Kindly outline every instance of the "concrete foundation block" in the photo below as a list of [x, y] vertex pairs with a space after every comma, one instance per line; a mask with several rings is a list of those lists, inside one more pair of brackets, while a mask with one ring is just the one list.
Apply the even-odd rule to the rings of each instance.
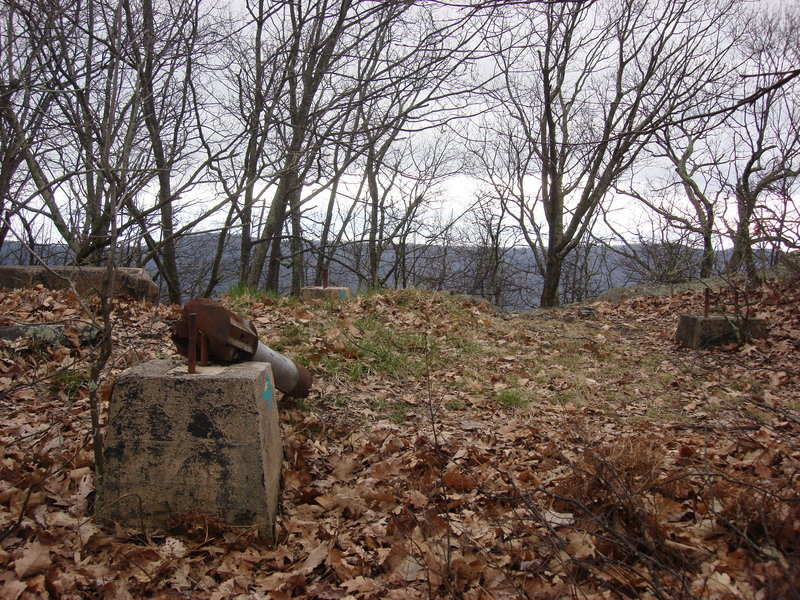
[[300, 289], [300, 299], [321, 299], [339, 301], [344, 301], [350, 299], [350, 289], [347, 287], [333, 287], [307, 286]]
[[706, 317], [699, 315], [681, 315], [676, 333], [676, 340], [693, 349], [704, 348], [736, 342], [740, 339], [737, 333], [737, 327], [741, 329], [742, 339], [746, 340], [756, 338], [762, 338], [767, 336], [767, 328], [763, 319], [751, 318], [739, 321], [730, 317], [719, 315], [713, 315]]
[[277, 405], [274, 397], [271, 367], [268, 363], [247, 362], [226, 366], [197, 366], [197, 374], [189, 375], [185, 362], [177, 360], [155, 360], [137, 366], [117, 377], [112, 394], [104, 450], [106, 475], [102, 495], [102, 517], [132, 528], [164, 529], [172, 516], [199, 510], [222, 518], [231, 525], [258, 526], [260, 535], [271, 540], [278, 506], [282, 447]]
[[[103, 267], [63, 266], [51, 266], [47, 268], [40, 266], [6, 265], [0, 267], [0, 287], [11, 289], [30, 287], [40, 284], [50, 289], [66, 289], [73, 285], [79, 294], [89, 296], [97, 294], [101, 288], [107, 270]], [[144, 269], [116, 267], [110, 289], [113, 295], [127, 295], [137, 299], [145, 299], [156, 303], [159, 298], [159, 289]]]

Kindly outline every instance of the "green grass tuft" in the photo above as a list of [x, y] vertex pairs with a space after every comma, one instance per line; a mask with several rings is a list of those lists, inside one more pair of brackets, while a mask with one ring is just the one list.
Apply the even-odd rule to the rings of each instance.
[[50, 380], [50, 391], [53, 393], [63, 392], [69, 401], [74, 401], [77, 397], [81, 389], [88, 388], [91, 381], [88, 374], [74, 369], [64, 369], [53, 374]]
[[496, 393], [496, 399], [504, 406], [508, 408], [524, 408], [529, 405], [530, 401], [520, 390], [504, 390]]

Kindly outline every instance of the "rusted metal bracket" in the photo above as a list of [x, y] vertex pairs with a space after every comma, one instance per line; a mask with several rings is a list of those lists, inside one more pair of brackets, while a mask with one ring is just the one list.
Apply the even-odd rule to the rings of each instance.
[[173, 328], [174, 332], [173, 339], [182, 355], [188, 356], [188, 341], [190, 333], [190, 322], [191, 314], [196, 314], [196, 329], [203, 333], [207, 341], [207, 351], [209, 355], [226, 362], [236, 362], [248, 359], [255, 353], [258, 341], [257, 333], [251, 322], [228, 310], [216, 301], [206, 298], [197, 298], [186, 303], [183, 308], [182, 318], [174, 323]]
[[306, 368], [259, 342], [255, 327], [251, 322], [228, 310], [216, 301], [206, 298], [197, 298], [186, 303], [183, 308], [182, 318], [174, 322], [172, 338], [179, 353], [188, 357], [189, 373], [196, 373], [197, 352], [199, 347], [201, 364], [206, 365], [210, 356], [227, 363], [254, 360], [258, 362], [267, 362], [271, 364], [276, 387], [287, 395], [295, 397], [304, 397], [308, 395], [312, 382], [312, 376]]

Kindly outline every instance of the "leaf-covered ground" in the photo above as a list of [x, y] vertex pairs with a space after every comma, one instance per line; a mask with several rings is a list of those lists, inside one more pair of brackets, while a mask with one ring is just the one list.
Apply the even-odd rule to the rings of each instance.
[[[78, 334], [88, 315], [71, 294], [40, 289], [0, 293], [0, 326], [37, 322], [66, 324], [65, 335], [54, 341], [29, 336], [0, 343], [0, 599], [35, 598], [412, 598], [800, 598], [800, 296], [796, 282], [774, 282], [736, 297], [714, 293], [711, 308], [731, 311], [734, 301], [766, 319], [771, 336], [743, 346], [695, 352], [672, 341], [679, 314], [702, 311], [702, 293], [592, 304], [593, 315], [576, 307], [525, 314], [506, 314], [473, 299], [411, 290], [367, 295], [339, 305], [241, 297], [224, 299], [228, 306], [253, 320], [266, 344], [310, 365], [316, 379], [308, 400], [281, 400], [284, 444], [283, 491], [275, 547], [259, 541], [251, 530], [231, 527], [204, 513], [183, 516], [171, 532], [99, 530], [93, 521], [93, 459], [88, 398], [90, 365], [98, 352]], [[175, 354], [167, 333], [178, 308], [118, 300], [114, 312], [114, 353], [99, 385], [132, 363]]]

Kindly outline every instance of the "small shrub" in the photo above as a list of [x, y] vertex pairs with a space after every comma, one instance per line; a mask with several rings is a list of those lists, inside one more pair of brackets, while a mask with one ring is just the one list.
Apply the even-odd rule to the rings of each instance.
[[776, 492], [767, 489], [765, 482], [755, 477], [744, 477], [740, 480], [725, 479], [718, 482], [712, 487], [709, 500], [713, 497], [712, 505], [716, 507], [714, 513], [721, 525], [727, 529], [732, 537], [732, 543], [742, 547], [771, 545], [784, 550], [792, 551], [800, 540], [800, 528], [798, 524], [800, 516], [800, 507], [795, 500], [797, 496], [796, 490], [790, 488]]
[[665, 542], [664, 532], [659, 525], [658, 511], [650, 499], [660, 480], [665, 453], [659, 444], [645, 439], [635, 438], [612, 446], [586, 450], [571, 466], [571, 470], [554, 489], [556, 510], [579, 513], [587, 532], [591, 532], [602, 555], [611, 560], [631, 565], [645, 553], [655, 564], [676, 564], [684, 560], [673, 552]]
[[70, 402], [76, 399], [81, 389], [89, 388], [90, 378], [87, 373], [72, 369], [64, 369], [53, 374], [50, 380], [50, 389], [52, 393], [63, 392]]

